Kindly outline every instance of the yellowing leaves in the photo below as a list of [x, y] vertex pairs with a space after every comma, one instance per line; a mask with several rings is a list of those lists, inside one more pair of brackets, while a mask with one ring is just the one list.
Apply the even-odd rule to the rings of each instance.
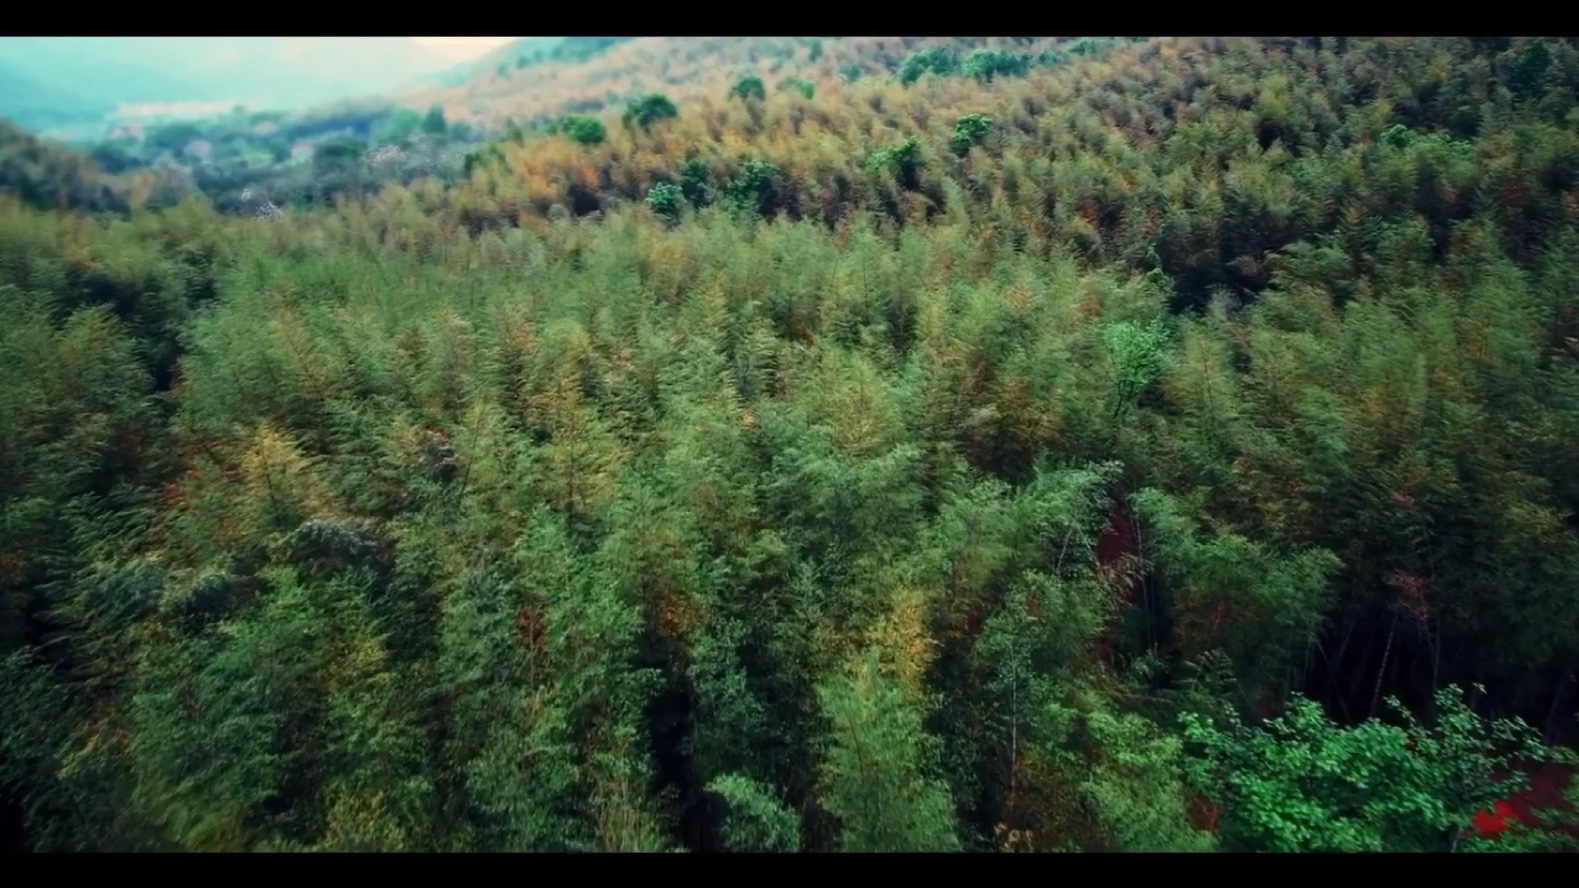
[[900, 585], [894, 590], [891, 608], [869, 632], [868, 639], [879, 651], [884, 662], [891, 669], [906, 692], [914, 698], [922, 693], [925, 675], [936, 653], [937, 643], [927, 628], [927, 601], [924, 593], [913, 585]]
[[552, 436], [544, 451], [543, 472], [539, 480], [539, 488], [554, 506], [566, 514], [581, 515], [599, 511], [613, 501], [615, 494], [615, 474], [622, 460], [622, 453], [618, 442], [605, 424], [598, 420], [591, 409], [583, 405], [575, 379], [562, 379], [556, 390], [534, 399], [535, 409], [547, 422]]
[[364, 793], [347, 790], [334, 792], [329, 812], [327, 828], [321, 846], [322, 850], [396, 852], [410, 849], [405, 829], [391, 819], [388, 802], [383, 793], [377, 791]]
[[255, 531], [278, 532], [290, 529], [291, 524], [310, 517], [328, 516], [335, 512], [335, 504], [331, 491], [316, 475], [312, 463], [292, 440], [272, 425], [264, 424], [256, 429], [243, 445], [236, 464], [241, 490], [237, 505], [247, 516]]
[[366, 691], [375, 686], [388, 685], [390, 677], [386, 670], [386, 656], [383, 647], [375, 637], [362, 636], [353, 640], [338, 658], [334, 659], [326, 683], [326, 689], [331, 693], [343, 693], [349, 691]]
[[819, 367], [802, 396], [802, 401], [811, 417], [832, 429], [836, 445], [844, 452], [853, 456], [873, 456], [893, 445], [900, 430], [892, 391], [870, 362], [858, 354], [839, 357], [829, 355]]
[[335, 375], [332, 368], [316, 354], [312, 336], [305, 323], [301, 314], [287, 309], [276, 312], [271, 321], [275, 334], [292, 360], [295, 372], [300, 374], [303, 386], [310, 397], [320, 400], [329, 395], [334, 384]]
[[680, 590], [664, 589], [658, 596], [654, 605], [655, 620], [659, 633], [665, 638], [689, 645], [705, 620], [706, 610], [690, 594]]

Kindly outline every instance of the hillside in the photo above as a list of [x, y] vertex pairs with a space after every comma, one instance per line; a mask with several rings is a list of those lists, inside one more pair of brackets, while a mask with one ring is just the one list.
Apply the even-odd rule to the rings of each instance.
[[72, 208], [87, 212], [125, 210], [130, 206], [132, 194], [143, 192], [137, 181], [107, 175], [86, 155], [43, 139], [7, 120], [0, 118], [0, 194], [9, 193], [25, 205], [43, 209]]
[[[150, 38], [58, 37], [0, 37], [0, 64], [49, 88], [66, 91], [91, 101], [113, 107], [125, 103], [193, 100], [212, 97], [206, 86], [180, 70], [177, 57], [170, 58], [168, 68], [162, 51], [171, 48]], [[5, 95], [7, 104], [26, 97]]]
[[[166, 204], [184, 190], [201, 190], [227, 211], [242, 211], [255, 204], [300, 205], [329, 202], [348, 186], [362, 187], [391, 178], [407, 182], [425, 174], [453, 183], [475, 160], [498, 154], [500, 145], [467, 152], [503, 132], [523, 132], [506, 108], [519, 107], [523, 97], [535, 111], [522, 122], [535, 132], [557, 131], [563, 115], [542, 110], [594, 112], [611, 120], [627, 100], [584, 98], [613, 76], [627, 77], [631, 97], [643, 97], [642, 88], [664, 88], [673, 80], [683, 81], [676, 95], [709, 95], [691, 76], [706, 71], [718, 94], [741, 81], [720, 81], [716, 70], [764, 72], [763, 93], [791, 91], [811, 99], [822, 84], [836, 92], [863, 78], [906, 85], [938, 65], [977, 79], [993, 76], [993, 64], [1015, 69], [1058, 64], [1067, 48], [1072, 58], [1099, 51], [1111, 41], [1039, 39], [978, 39], [887, 41], [880, 39], [668, 40], [578, 37], [574, 38], [524, 38], [510, 42], [470, 63], [433, 76], [471, 78], [461, 94], [500, 88], [500, 103], [476, 105], [483, 113], [444, 107], [445, 92], [421, 91], [398, 98], [312, 106], [288, 113], [210, 108], [207, 117], [167, 116], [164, 120], [124, 120], [98, 145], [84, 145], [107, 170], [152, 170], [162, 182], [156, 201]], [[354, 175], [319, 176], [323, 165], [308, 161], [322, 148], [340, 150], [357, 147]], [[805, 57], [786, 68], [786, 53], [801, 50]], [[499, 69], [519, 78], [508, 83], [497, 82]], [[841, 44], [824, 57], [823, 40]], [[634, 61], [625, 52], [633, 45], [638, 51]]]
[[627, 100], [662, 91], [679, 100], [720, 95], [742, 76], [756, 74], [773, 86], [792, 76], [822, 86], [870, 76], [888, 76], [912, 53], [935, 47], [966, 54], [976, 48], [997, 49], [1011, 47], [1031, 54], [1064, 42], [1058, 38], [709, 38], [651, 37], [647, 38], [548, 38], [559, 43], [524, 43], [495, 50], [467, 83], [448, 89], [419, 92], [409, 99], [417, 105], [441, 103], [452, 116], [477, 115], [492, 121], [536, 119], [622, 107]]
[[568, 38], [558, 37], [523, 37], [490, 51], [479, 58], [467, 60], [424, 78], [427, 82], [421, 85], [430, 88], [437, 87], [458, 88], [477, 77], [485, 76], [486, 72], [523, 66], [538, 60], [556, 47], [566, 42]]
[[[168, 192], [126, 211], [0, 195], [0, 591], [0, 819], [28, 849], [105, 851], [1433, 852], [1579, 850], [1579, 280], [1579, 41], [1530, 38], [639, 39], [529, 61], [423, 98], [261, 118], [248, 111], [127, 136], [120, 162]], [[54, 146], [5, 129], [25, 163], [74, 175]], [[308, 134], [322, 139], [231, 196], [254, 154], [291, 153]], [[293, 205], [251, 206], [279, 175], [308, 195]]]

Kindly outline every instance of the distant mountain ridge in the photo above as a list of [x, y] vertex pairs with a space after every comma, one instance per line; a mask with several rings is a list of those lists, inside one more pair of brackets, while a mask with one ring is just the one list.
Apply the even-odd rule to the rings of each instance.
[[388, 94], [451, 66], [450, 58], [408, 37], [313, 38], [309, 37], [0, 37], [0, 114], [31, 126], [58, 124], [63, 119], [93, 118], [122, 105], [212, 102], [236, 103], [262, 109], [285, 109]]
[[0, 64], [0, 109], [1, 113], [23, 126], [34, 129], [44, 129], [67, 125], [84, 118], [101, 118], [115, 109], [112, 103], [90, 99], [70, 91], [43, 83], [21, 72]]
[[552, 49], [570, 38], [558, 37], [522, 37], [488, 52], [480, 57], [462, 62], [421, 78], [421, 86], [457, 87], [478, 76], [500, 65], [513, 66], [518, 59], [526, 58]]

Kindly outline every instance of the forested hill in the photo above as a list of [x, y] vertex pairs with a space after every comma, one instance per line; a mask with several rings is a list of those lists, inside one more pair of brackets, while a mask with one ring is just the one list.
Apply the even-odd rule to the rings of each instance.
[[452, 116], [475, 115], [491, 120], [515, 119], [524, 123], [571, 113], [616, 109], [645, 94], [662, 92], [679, 101], [722, 95], [739, 79], [753, 75], [778, 90], [806, 88], [800, 84], [841, 84], [875, 76], [911, 78], [925, 72], [934, 59], [958, 70], [972, 53], [1012, 53], [1011, 57], [1028, 63], [1053, 57], [1057, 46], [1083, 53], [1110, 40], [1055, 38], [819, 37], [697, 38], [653, 37], [633, 38], [577, 37], [569, 38], [523, 38], [466, 67], [466, 77], [449, 88], [415, 93], [410, 100], [421, 106], [438, 101]]
[[105, 210], [127, 210], [130, 205], [128, 198], [137, 191], [137, 183], [130, 179], [121, 180], [105, 175], [88, 156], [45, 140], [5, 119], [0, 117], [0, 194], [7, 194], [27, 205], [44, 208], [74, 208], [89, 212]]
[[[575, 109], [497, 93], [514, 127], [444, 170], [392, 174], [350, 138], [311, 157], [311, 201], [223, 214], [201, 195], [122, 208], [0, 197], [0, 612], [0, 784], [27, 848], [104, 850], [1457, 851], [1574, 848], [1579, 818], [1561, 798], [1574, 762], [1579, 595], [1579, 47], [1548, 39], [1143, 39], [939, 42], [875, 49], [855, 38], [799, 41], [778, 73], [745, 65], [711, 76], [624, 67], [613, 107]], [[632, 64], [657, 46], [640, 37], [576, 60], [538, 58], [511, 76]], [[408, 153], [453, 137], [444, 103], [401, 135]]]

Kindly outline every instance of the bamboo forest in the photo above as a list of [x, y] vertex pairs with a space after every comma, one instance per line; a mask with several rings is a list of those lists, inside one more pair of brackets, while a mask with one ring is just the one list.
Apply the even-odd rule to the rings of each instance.
[[231, 110], [66, 138], [15, 117], [0, 122], [0, 843], [14, 851], [1225, 852], [1547, 852], [1579, 847], [1579, 39], [1549, 38], [520, 38], [453, 76], [381, 98], [285, 111]]

